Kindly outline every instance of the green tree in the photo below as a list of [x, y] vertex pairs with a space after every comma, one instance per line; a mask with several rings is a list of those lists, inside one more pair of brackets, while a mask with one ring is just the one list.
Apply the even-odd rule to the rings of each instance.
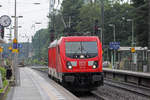
[[[72, 30], [70, 31], [75, 32], [77, 32], [77, 28], [76, 28], [78, 24], [80, 21], [79, 12], [80, 14], [80, 8], [81, 8], [83, 4], [83, 0], [63, 0], [62, 5], [61, 12], [65, 22], [67, 26], [68, 27], [71, 28]], [[70, 22], [70, 27], [69, 26], [69, 18], [70, 20], [71, 24]]]
[[77, 26], [77, 30], [80, 32], [89, 32], [93, 33], [94, 31], [95, 20], [99, 20], [97, 21], [100, 22], [101, 15], [100, 11], [100, 7], [98, 3], [93, 3], [95, 4], [91, 3], [88, 3], [90, 4], [83, 5], [80, 9], [80, 13], [79, 17], [80, 21]]
[[[148, 0], [131, 0], [133, 1], [133, 5], [136, 9], [137, 8], [141, 6], [142, 6], [144, 7], [140, 7], [142, 8], [136, 10], [135, 22], [136, 24], [136, 30], [137, 42], [136, 40], [137, 45], [142, 46], [148, 46]], [[144, 4], [145, 6], [143, 6]]]
[[50, 35], [48, 29], [42, 29], [38, 31], [37, 31], [35, 35], [32, 40], [33, 49], [35, 54], [34, 58], [39, 58], [47, 60], [48, 58], [47, 54], [48, 52], [48, 48], [50, 40], [49, 36], [50, 38]]
[[129, 13], [127, 12], [133, 9], [133, 8], [130, 4], [126, 3], [122, 4], [117, 2], [113, 4], [109, 4], [105, 6], [105, 10], [104, 14], [105, 13], [104, 17], [105, 21], [103, 22], [105, 22], [104, 39], [104, 44], [107, 45], [109, 44], [109, 42], [113, 41], [114, 36], [113, 35], [113, 28], [109, 26], [109, 24], [113, 24], [115, 25], [116, 33], [115, 31], [116, 35], [116, 41], [119, 41], [120, 42], [122, 46], [129, 46], [131, 43], [131, 33], [132, 27], [128, 27], [131, 26], [131, 23], [127, 22], [126, 20], [130, 18], [133, 18], [134, 14], [135, 13]]

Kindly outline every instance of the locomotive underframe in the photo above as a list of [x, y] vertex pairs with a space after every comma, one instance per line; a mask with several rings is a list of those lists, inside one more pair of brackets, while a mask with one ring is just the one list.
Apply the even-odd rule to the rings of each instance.
[[62, 83], [63, 85], [69, 87], [69, 89], [84, 90], [91, 90], [103, 85], [103, 73], [101, 72], [92, 72], [88, 73], [63, 73], [63, 75], [62, 79], [63, 77], [62, 81], [63, 79]]

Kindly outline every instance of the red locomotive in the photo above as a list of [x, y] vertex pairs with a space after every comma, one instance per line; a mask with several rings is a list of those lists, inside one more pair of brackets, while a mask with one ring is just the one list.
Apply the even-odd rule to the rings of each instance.
[[100, 41], [98, 37], [94, 36], [71, 36], [69, 37], [62, 37], [58, 40], [56, 40], [50, 44], [48, 53], [49, 63], [48, 62], [49, 70], [48, 75], [53, 78], [57, 80], [63, 85], [68, 87], [72, 89], [73, 88], [77, 90], [92, 90], [101, 85], [103, 85], [102, 63], [102, 46]]

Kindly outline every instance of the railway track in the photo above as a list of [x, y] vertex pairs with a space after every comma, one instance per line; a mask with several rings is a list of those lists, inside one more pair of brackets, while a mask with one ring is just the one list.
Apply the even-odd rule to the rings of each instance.
[[93, 92], [77, 92], [72, 94], [76, 95], [80, 100], [104, 100], [100, 95]]
[[131, 84], [122, 82], [118, 82], [110, 80], [106, 80], [105, 79], [104, 84], [114, 87], [125, 90], [130, 92], [134, 92], [132, 93], [139, 95], [149, 98], [150, 98], [150, 88], [148, 88], [140, 86], [139, 87], [136, 85]]
[[110, 100], [108, 98], [100, 94], [96, 91], [92, 91], [91, 93], [96, 97], [99, 99], [97, 100]]

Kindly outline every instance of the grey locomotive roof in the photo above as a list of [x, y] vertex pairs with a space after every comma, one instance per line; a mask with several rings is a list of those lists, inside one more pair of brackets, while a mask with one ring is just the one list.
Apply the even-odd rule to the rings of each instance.
[[57, 41], [59, 40], [55, 40], [51, 43], [50, 44], [48, 48], [55, 47], [57, 45]]

